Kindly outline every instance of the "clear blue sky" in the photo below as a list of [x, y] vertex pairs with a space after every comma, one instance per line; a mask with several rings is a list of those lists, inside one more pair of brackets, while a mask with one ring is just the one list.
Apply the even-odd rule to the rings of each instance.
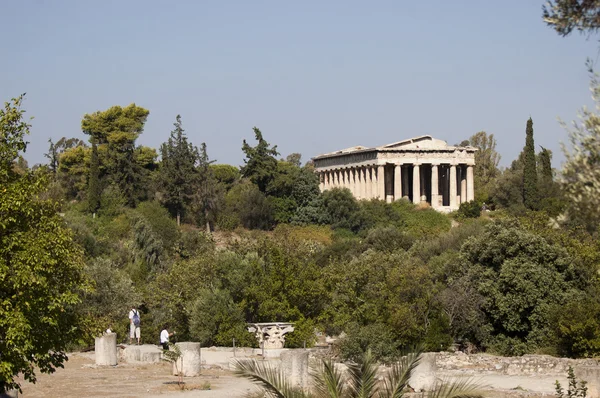
[[35, 118], [26, 157], [31, 164], [43, 162], [48, 138], [81, 136], [80, 123], [83, 114], [133, 102], [151, 111], [139, 143], [157, 148], [168, 136], [176, 115], [180, 113], [187, 133], [195, 145], [206, 141], [210, 157], [221, 163], [242, 164], [241, 140], [253, 140], [252, 126], [259, 126], [268, 142], [277, 144], [282, 156], [299, 151], [305, 161], [316, 155], [356, 145], [376, 146], [428, 133], [453, 145], [481, 130], [496, 135], [502, 165], [509, 165], [523, 147], [526, 119], [533, 117], [536, 143], [554, 151], [556, 167], [563, 160], [559, 143], [568, 139], [557, 118], [570, 122], [582, 105], [590, 103], [585, 57], [598, 58], [598, 41], [577, 34], [563, 39], [541, 21], [542, 0], [322, 1], [182, 1], [144, 1], [6, 0], [0, 2], [0, 99], [4, 101], [27, 91], [26, 110]]

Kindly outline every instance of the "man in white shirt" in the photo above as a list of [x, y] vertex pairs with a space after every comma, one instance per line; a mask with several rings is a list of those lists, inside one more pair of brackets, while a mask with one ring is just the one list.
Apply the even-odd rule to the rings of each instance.
[[129, 341], [131, 345], [136, 337], [137, 341], [138, 346], [140, 343], [141, 329], [140, 331], [140, 316], [138, 310], [134, 308], [132, 308], [129, 313], [130, 327], [130, 339]]
[[160, 342], [164, 351], [169, 349], [169, 337], [173, 335], [176, 332], [170, 333], [168, 332], [167, 328], [166, 328], [162, 330], [160, 334]]

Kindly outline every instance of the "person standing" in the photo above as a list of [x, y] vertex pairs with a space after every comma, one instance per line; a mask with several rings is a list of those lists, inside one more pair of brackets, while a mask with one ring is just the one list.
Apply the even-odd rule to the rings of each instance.
[[165, 329], [162, 330], [160, 334], [160, 343], [162, 346], [163, 350], [168, 350], [169, 348], [169, 338], [176, 332], [171, 333], [170, 334], [165, 326]]
[[136, 308], [132, 308], [129, 313], [130, 327], [130, 344], [132, 344], [135, 337], [137, 340], [137, 344], [140, 345], [140, 339], [141, 333], [140, 326], [141, 322], [139, 312]]

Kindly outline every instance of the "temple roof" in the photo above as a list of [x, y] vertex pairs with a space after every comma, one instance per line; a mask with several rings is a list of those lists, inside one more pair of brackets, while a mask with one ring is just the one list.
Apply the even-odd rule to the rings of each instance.
[[449, 147], [447, 143], [443, 140], [435, 139], [429, 135], [424, 135], [422, 136], [416, 137], [401, 141], [385, 145], [377, 148], [381, 150], [390, 149], [444, 149], [455, 148], [453, 147]]
[[458, 147], [448, 145], [446, 141], [436, 139], [429, 135], [420, 136], [400, 141], [376, 147], [355, 146], [337, 151], [319, 155], [312, 159], [332, 157], [359, 152], [372, 151], [379, 151], [383, 152], [388, 151], [402, 151], [406, 150], [409, 151], [414, 150], [418, 151], [422, 150], [429, 151], [453, 151], [457, 149], [469, 149], [474, 151], [477, 149], [473, 147]]
[[370, 149], [374, 149], [363, 146], [358, 145], [360, 146], [355, 146], [340, 150], [333, 152], [320, 155], [318, 156], [328, 156], [344, 154], [360, 151]]

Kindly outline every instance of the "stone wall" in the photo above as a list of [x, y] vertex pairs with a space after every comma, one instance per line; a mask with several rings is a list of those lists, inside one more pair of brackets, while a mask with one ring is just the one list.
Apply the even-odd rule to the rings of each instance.
[[600, 371], [600, 360], [592, 359], [578, 359], [558, 358], [546, 355], [526, 355], [519, 357], [503, 357], [484, 354], [480, 354], [468, 355], [461, 352], [453, 353], [443, 352], [437, 354], [436, 363], [438, 369], [447, 370], [461, 370], [469, 373], [488, 374], [519, 375], [539, 375], [537, 374], [562, 376], [566, 375], [568, 367], [571, 366], [575, 369], [581, 367], [592, 368], [597, 367]]
[[[558, 358], [546, 355], [525, 355], [521, 357], [504, 357], [482, 354], [468, 355], [461, 352], [453, 353], [442, 352], [436, 355], [436, 369], [441, 373], [446, 372], [459, 373], [471, 376], [480, 376], [491, 375], [490, 377], [502, 376], [507, 379], [513, 377], [519, 378], [527, 377], [531, 380], [533, 379], [546, 380], [552, 378], [560, 379], [564, 389], [568, 388], [566, 377], [569, 366], [573, 367], [577, 380], [585, 380], [588, 384], [588, 398], [600, 398], [600, 359], [578, 359]], [[545, 396], [543, 395], [531, 395], [535, 396]]]

